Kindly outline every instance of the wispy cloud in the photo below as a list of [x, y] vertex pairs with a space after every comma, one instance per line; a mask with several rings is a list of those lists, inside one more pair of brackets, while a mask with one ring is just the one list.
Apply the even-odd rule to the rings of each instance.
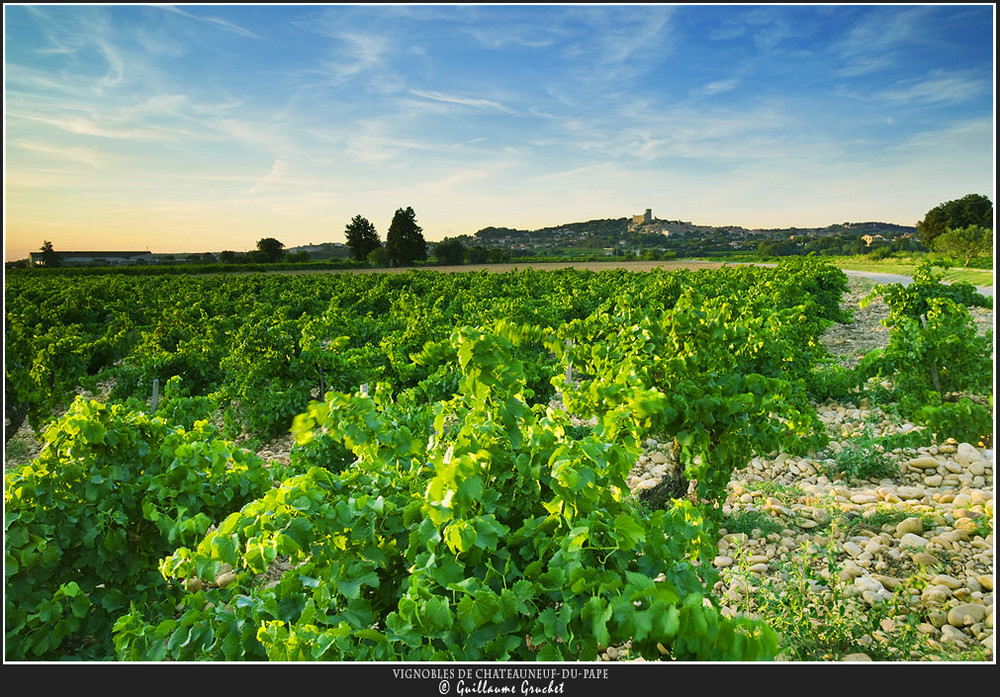
[[927, 103], [936, 102], [959, 103], [988, 94], [992, 84], [967, 72], [949, 72], [936, 70], [923, 79], [914, 79], [898, 82], [892, 87], [877, 94], [878, 98], [899, 103]]
[[23, 114], [18, 117], [25, 120], [46, 124], [66, 132], [78, 135], [95, 136], [111, 139], [142, 141], [178, 141], [193, 138], [196, 134], [188, 130], [149, 126], [135, 126], [109, 122], [101, 122], [81, 115], [35, 115]]
[[832, 47], [833, 53], [843, 63], [836, 72], [843, 77], [854, 77], [868, 74], [897, 65], [903, 59], [907, 47], [919, 45], [927, 41], [929, 26], [935, 7], [877, 7], [854, 21], [842, 38], [834, 42]]
[[248, 38], [256, 39], [260, 38], [257, 34], [243, 27], [216, 16], [202, 16], [196, 15], [171, 5], [158, 6], [164, 10], [178, 14], [184, 17], [216, 26], [226, 31]]
[[498, 102], [492, 100], [452, 95], [434, 91], [419, 90], [413, 89], [409, 93], [421, 98], [433, 101], [470, 107], [478, 109], [483, 109], [492, 110], [512, 115], [518, 115], [517, 111]]
[[722, 80], [713, 81], [691, 92], [692, 96], [711, 96], [728, 92], [736, 89], [739, 84], [739, 79], [734, 77]]
[[60, 160], [67, 160], [85, 164], [95, 169], [105, 167], [109, 161], [107, 154], [95, 148], [83, 146], [61, 146], [42, 141], [22, 139], [11, 143], [14, 147]]
[[335, 57], [326, 63], [332, 76], [339, 80], [345, 80], [363, 74], [369, 73], [383, 66], [388, 44], [387, 40], [383, 37], [346, 33], [337, 33], [334, 37], [339, 43], [342, 49], [335, 51]]
[[[992, 180], [992, 37], [987, 28], [991, 8], [938, 6], [506, 5], [94, 6], [5, 5], [7, 184], [15, 231], [74, 220], [83, 200], [96, 229], [123, 229], [124, 210], [157, 224], [156, 230], [190, 230], [197, 245], [228, 245], [266, 231], [292, 246], [305, 231], [334, 239], [353, 214], [388, 218], [398, 205], [414, 205], [431, 240], [444, 223], [458, 233], [490, 224], [542, 225], [639, 211], [650, 205], [668, 215], [710, 223], [755, 224], [741, 212], [793, 225], [836, 209], [835, 221], [854, 217], [847, 209], [865, 193], [865, 215], [892, 200]], [[948, 197], [941, 196], [904, 215], [904, 223]]]

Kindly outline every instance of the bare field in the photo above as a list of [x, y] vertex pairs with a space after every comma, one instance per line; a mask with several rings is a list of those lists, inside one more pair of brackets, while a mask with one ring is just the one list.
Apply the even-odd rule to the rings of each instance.
[[277, 271], [272, 273], [286, 273], [290, 274], [309, 273], [404, 273], [416, 270], [423, 270], [445, 272], [474, 272], [485, 271], [499, 273], [529, 269], [547, 271], [570, 268], [597, 272], [612, 269], [623, 269], [635, 272], [643, 272], [658, 269], [669, 271], [684, 269], [715, 269], [720, 267], [738, 265], [731, 262], [717, 262], [673, 260], [663, 261], [628, 261], [582, 262], [578, 261], [492, 264], [472, 264], [452, 266], [432, 266], [358, 269], [300, 270]]

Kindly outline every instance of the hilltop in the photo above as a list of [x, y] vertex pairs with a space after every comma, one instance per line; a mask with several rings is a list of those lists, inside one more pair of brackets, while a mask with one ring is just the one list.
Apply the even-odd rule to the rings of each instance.
[[687, 254], [696, 253], [707, 254], [757, 250], [762, 246], [772, 248], [777, 253], [789, 253], [792, 247], [811, 251], [842, 254], [854, 254], [873, 245], [892, 243], [896, 246], [910, 246], [915, 243], [916, 227], [881, 222], [847, 222], [821, 227], [802, 227], [755, 229], [732, 225], [724, 226], [702, 225], [686, 221], [657, 219], [648, 210], [645, 216], [597, 219], [545, 227], [532, 230], [493, 226], [484, 227], [473, 234], [449, 238], [458, 241], [467, 249], [479, 247], [489, 250], [505, 250], [512, 255], [559, 253], [589, 251], [607, 255], [638, 254], [653, 252]]

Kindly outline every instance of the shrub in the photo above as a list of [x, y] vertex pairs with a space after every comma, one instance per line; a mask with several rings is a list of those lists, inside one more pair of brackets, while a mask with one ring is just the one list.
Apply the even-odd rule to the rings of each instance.
[[129, 608], [139, 613], [170, 610], [179, 597], [165, 583], [157, 568], [158, 560], [181, 544], [190, 544], [224, 516], [270, 487], [270, 478], [259, 459], [215, 438], [213, 427], [201, 421], [189, 433], [144, 414], [79, 398], [44, 434], [44, 448], [35, 461], [5, 476], [5, 627], [7, 659], [101, 659], [113, 654], [111, 634], [115, 617]]

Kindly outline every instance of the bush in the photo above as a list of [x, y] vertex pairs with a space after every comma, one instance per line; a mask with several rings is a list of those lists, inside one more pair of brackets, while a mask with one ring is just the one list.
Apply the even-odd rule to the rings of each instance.
[[992, 331], [980, 336], [966, 306], [992, 307], [992, 299], [981, 295], [968, 283], [943, 284], [926, 261], [917, 267], [912, 285], [877, 285], [863, 303], [882, 296], [891, 310], [884, 323], [891, 331], [888, 345], [865, 356], [857, 368], [859, 383], [873, 378], [891, 381], [891, 398], [897, 401], [903, 414], [929, 426], [943, 437], [959, 437], [959, 433], [945, 432], [949, 428], [956, 428], [971, 442], [992, 439], [992, 418], [990, 411], [969, 397], [984, 401], [993, 388]]
[[130, 608], [140, 614], [171, 611], [179, 595], [167, 586], [157, 568], [159, 559], [181, 544], [190, 544], [228, 513], [269, 488], [271, 479], [258, 458], [214, 438], [214, 428], [201, 421], [189, 433], [144, 414], [79, 398], [44, 434], [44, 448], [34, 462], [5, 476], [5, 613], [6, 659], [104, 659], [113, 654], [112, 627], [116, 616]]

